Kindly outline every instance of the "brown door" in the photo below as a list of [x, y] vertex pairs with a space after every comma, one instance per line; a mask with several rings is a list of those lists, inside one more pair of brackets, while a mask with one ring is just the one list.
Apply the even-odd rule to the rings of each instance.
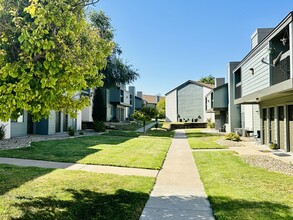
[[278, 108], [278, 120], [279, 134], [278, 132], [279, 138], [279, 144], [278, 142], [280, 149], [284, 150], [285, 148], [284, 140], [285, 136], [284, 129], [284, 108], [285, 107], [281, 106], [279, 107]]
[[269, 124], [270, 128], [269, 126], [270, 131], [269, 129], [270, 137], [270, 142], [276, 143], [274, 142], [276, 142], [275, 133], [275, 122], [274, 118], [275, 120], [274, 113], [274, 108], [270, 108], [269, 111], [270, 109], [270, 114], [269, 118], [270, 116]]
[[263, 109], [263, 142], [264, 144], [268, 144], [267, 141], [268, 128], [267, 123], [267, 109]]
[[288, 111], [289, 127], [289, 147], [288, 151], [289, 151], [293, 152], [293, 105], [289, 105], [288, 107]]

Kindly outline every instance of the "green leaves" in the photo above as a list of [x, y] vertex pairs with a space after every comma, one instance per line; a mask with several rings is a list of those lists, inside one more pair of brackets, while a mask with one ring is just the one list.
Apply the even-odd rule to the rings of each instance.
[[103, 85], [103, 75], [98, 72], [106, 67], [107, 59], [111, 54], [113, 46], [113, 42], [101, 38], [97, 28], [93, 28], [87, 23], [85, 18], [83, 4], [76, 4], [76, 1], [49, 0], [44, 0], [40, 1], [36, 0], [21, 0], [17, 1], [12, 1], [0, 2], [0, 18], [6, 18], [1, 20], [0, 35], [0, 120], [5, 121], [9, 119], [12, 113], [26, 110], [30, 112], [35, 120], [48, 117], [51, 109], [65, 112], [72, 116], [76, 115], [76, 110], [81, 110], [90, 103], [88, 97], [77, 99], [76, 94], [84, 89], [101, 86]]

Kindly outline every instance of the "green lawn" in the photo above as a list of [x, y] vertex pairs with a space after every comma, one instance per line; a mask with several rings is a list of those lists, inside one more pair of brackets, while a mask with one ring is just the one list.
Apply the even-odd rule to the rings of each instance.
[[154, 184], [155, 179], [147, 177], [121, 176], [106, 174], [99, 174], [80, 171], [58, 170], [27, 167], [20, 167], [9, 165], [0, 165], [0, 219], [97, 219], [138, 219], [144, 206], [148, 200], [149, 194]]
[[66, 162], [73, 162], [87, 164], [95, 164], [119, 166], [143, 168], [156, 169], [160, 169], [165, 158], [167, 152], [171, 143], [171, 138], [146, 136], [133, 138], [133, 137], [102, 135], [104, 136], [94, 136], [82, 137], [71, 139], [38, 142], [32, 143], [32, 147], [0, 151], [0, 157], [9, 157], [33, 159]]
[[217, 143], [215, 142], [223, 137], [223, 136], [219, 134], [216, 134], [201, 132], [202, 129], [185, 129], [189, 144], [192, 149], [225, 149], [229, 147], [221, 145]]
[[293, 219], [293, 177], [282, 174], [272, 172], [259, 168], [253, 167], [247, 164], [238, 156], [232, 152], [195, 152], [194, 157], [202, 180], [213, 209], [217, 220], [254, 219], [261, 220], [274, 219], [278, 220]]

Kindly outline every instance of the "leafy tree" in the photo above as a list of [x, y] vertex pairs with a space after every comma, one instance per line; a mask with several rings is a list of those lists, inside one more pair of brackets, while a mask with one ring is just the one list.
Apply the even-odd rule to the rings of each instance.
[[87, 23], [84, 13], [84, 6], [98, 1], [80, 0], [14, 0], [8, 1], [4, 0], [0, 0], [0, 18], [1, 22], [0, 29], [0, 120], [7, 121], [10, 117], [15, 116], [23, 110], [27, 110], [32, 116], [34, 120], [38, 120], [48, 117], [51, 110], [62, 111], [71, 115], [72, 117], [76, 116], [76, 110], [81, 110], [89, 104], [89, 97], [79, 97], [79, 92], [88, 88], [98, 87], [103, 85], [103, 75], [101, 71], [106, 65], [107, 60], [113, 48], [113, 43], [100, 37], [99, 31], [97, 27], [93, 27]]
[[145, 127], [145, 122], [148, 121], [157, 116], [158, 112], [157, 112], [156, 108], [154, 108], [150, 106], [145, 106], [143, 107], [139, 110], [134, 112], [132, 116], [133, 116], [134, 119], [143, 121], [144, 134], [146, 132]]
[[159, 99], [161, 100], [157, 103], [156, 108], [160, 119], [161, 118], [165, 118], [165, 99]]
[[211, 75], [203, 77], [198, 81], [200, 82], [213, 85], [215, 84], [215, 77]]
[[[128, 84], [136, 80], [139, 76], [137, 70], [133, 69], [133, 66], [124, 61], [120, 56], [122, 53], [122, 51], [118, 44], [116, 43], [111, 55], [107, 57], [107, 63], [106, 68], [100, 72], [105, 76], [103, 80], [104, 84], [104, 88], [110, 88], [118, 86], [120, 84]], [[90, 13], [90, 18], [92, 25], [100, 30], [100, 34], [103, 39], [107, 41], [112, 41], [114, 37], [114, 30], [111, 24], [111, 19], [105, 15], [105, 13], [101, 11], [97, 12]], [[98, 87], [95, 91], [95, 95], [93, 101], [93, 111], [92, 115], [94, 121], [99, 120], [102, 118], [104, 122], [106, 119], [106, 108], [101, 106], [105, 104], [107, 99], [105, 91], [102, 95], [102, 91]]]

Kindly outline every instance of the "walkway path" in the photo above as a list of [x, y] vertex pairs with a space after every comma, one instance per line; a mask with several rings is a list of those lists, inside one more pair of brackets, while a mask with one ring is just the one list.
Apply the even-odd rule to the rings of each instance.
[[157, 181], [140, 218], [140, 220], [145, 220], [152, 219], [150, 220], [173, 219], [198, 219], [213, 220], [214, 218], [210, 204], [205, 193], [203, 185], [201, 181], [192, 155], [192, 151], [189, 146], [184, 130], [177, 130], [171, 145], [162, 169], [158, 174]]
[[[145, 131], [146, 131], [155, 125], [155, 122], [151, 122], [151, 123], [146, 125], [145, 127]], [[143, 127], [141, 128], [135, 131], [138, 132], [144, 132], [144, 128]]]
[[135, 168], [116, 167], [114, 166], [93, 165], [79, 164], [72, 163], [58, 162], [35, 160], [24, 159], [8, 158], [1, 158], [0, 156], [0, 164], [10, 164], [20, 166], [29, 166], [45, 168], [63, 169], [72, 170], [80, 170], [99, 173], [108, 173], [122, 175], [132, 175], [141, 176], [156, 177], [158, 173], [158, 170], [143, 169]]

